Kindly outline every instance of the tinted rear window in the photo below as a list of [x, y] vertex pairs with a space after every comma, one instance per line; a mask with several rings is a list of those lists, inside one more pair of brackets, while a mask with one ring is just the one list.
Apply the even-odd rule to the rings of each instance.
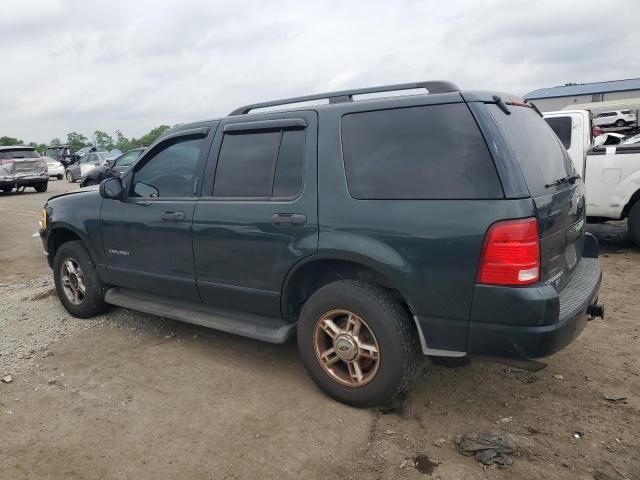
[[13, 149], [9, 150], [4, 150], [0, 151], [0, 159], [28, 158], [39, 158], [38, 152], [32, 149]]
[[558, 137], [562, 143], [565, 148], [568, 149], [571, 147], [571, 127], [572, 122], [570, 117], [550, 117], [545, 119], [546, 121]]
[[453, 199], [502, 198], [503, 194], [494, 165], [482, 136], [466, 105], [460, 103], [365, 112], [346, 115], [342, 122], [342, 144], [348, 187], [352, 196], [359, 199]]
[[550, 193], [544, 186], [568, 175], [572, 170], [569, 157], [565, 149], [552, 129], [534, 110], [528, 107], [509, 106], [511, 114], [507, 115], [494, 104], [489, 104], [487, 107], [503, 132], [517, 159], [528, 186], [531, 195], [535, 197]]

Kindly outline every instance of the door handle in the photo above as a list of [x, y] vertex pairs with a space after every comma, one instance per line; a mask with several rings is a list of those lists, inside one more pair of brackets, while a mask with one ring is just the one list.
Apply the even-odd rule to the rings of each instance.
[[164, 221], [169, 221], [173, 222], [182, 221], [185, 217], [185, 216], [184, 212], [180, 211], [164, 211], [166, 212], [162, 212], [160, 218]]
[[272, 217], [272, 221], [273, 225], [280, 226], [296, 226], [305, 225], [307, 221], [306, 215], [300, 214], [274, 214]]

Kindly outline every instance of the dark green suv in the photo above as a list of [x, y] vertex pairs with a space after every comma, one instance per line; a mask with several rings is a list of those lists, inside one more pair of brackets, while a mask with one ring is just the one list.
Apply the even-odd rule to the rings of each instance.
[[[597, 300], [601, 278], [597, 240], [585, 231], [584, 186], [557, 137], [532, 105], [505, 93], [462, 92], [452, 83], [436, 81], [321, 94], [241, 107], [225, 118], [178, 126], [151, 145], [122, 178], [105, 179], [101, 185], [50, 198], [41, 219], [41, 234], [61, 302], [76, 317], [90, 317], [112, 304], [275, 343], [283, 343], [296, 334], [300, 355], [312, 379], [330, 396], [358, 407], [389, 401], [405, 388], [415, 368], [419, 348], [425, 355], [455, 357], [474, 354], [528, 359], [550, 355], [570, 343], [591, 318], [603, 315]], [[422, 94], [407, 95], [406, 89], [421, 89]]]

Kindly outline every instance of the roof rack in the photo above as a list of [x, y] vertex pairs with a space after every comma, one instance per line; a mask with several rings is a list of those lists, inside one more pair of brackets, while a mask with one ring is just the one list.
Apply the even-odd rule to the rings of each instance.
[[255, 109], [298, 103], [316, 100], [328, 99], [330, 104], [349, 102], [353, 101], [353, 95], [357, 95], [415, 89], [425, 88], [430, 94], [439, 93], [456, 92], [460, 90], [454, 83], [447, 81], [425, 81], [419, 82], [381, 86], [331, 92], [310, 95], [252, 104], [240, 107], [231, 112], [229, 116], [246, 114]]

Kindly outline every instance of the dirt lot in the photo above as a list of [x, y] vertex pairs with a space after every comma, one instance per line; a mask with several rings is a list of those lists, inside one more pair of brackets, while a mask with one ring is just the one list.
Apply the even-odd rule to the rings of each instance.
[[[601, 297], [607, 308], [607, 320], [591, 322], [581, 337], [565, 350], [550, 358], [548, 368], [534, 374], [495, 364], [476, 361], [453, 368], [436, 365], [425, 359], [406, 399], [392, 410], [356, 410], [331, 401], [317, 390], [303, 370], [293, 343], [275, 346], [116, 308], [94, 320], [79, 320], [68, 316], [57, 300], [38, 240], [31, 238], [39, 210], [49, 193], [75, 187], [53, 181], [47, 194], [0, 195], [0, 374], [12, 374], [12, 384], [0, 383], [0, 479], [153, 479], [328, 478], [555, 479], [640, 479], [640, 295], [640, 255], [618, 225], [592, 227], [603, 245], [602, 262], [605, 274]], [[456, 435], [487, 431], [513, 434], [519, 448], [507, 468], [487, 468], [457, 452]], [[626, 398], [612, 402], [604, 398], [612, 395]]]

